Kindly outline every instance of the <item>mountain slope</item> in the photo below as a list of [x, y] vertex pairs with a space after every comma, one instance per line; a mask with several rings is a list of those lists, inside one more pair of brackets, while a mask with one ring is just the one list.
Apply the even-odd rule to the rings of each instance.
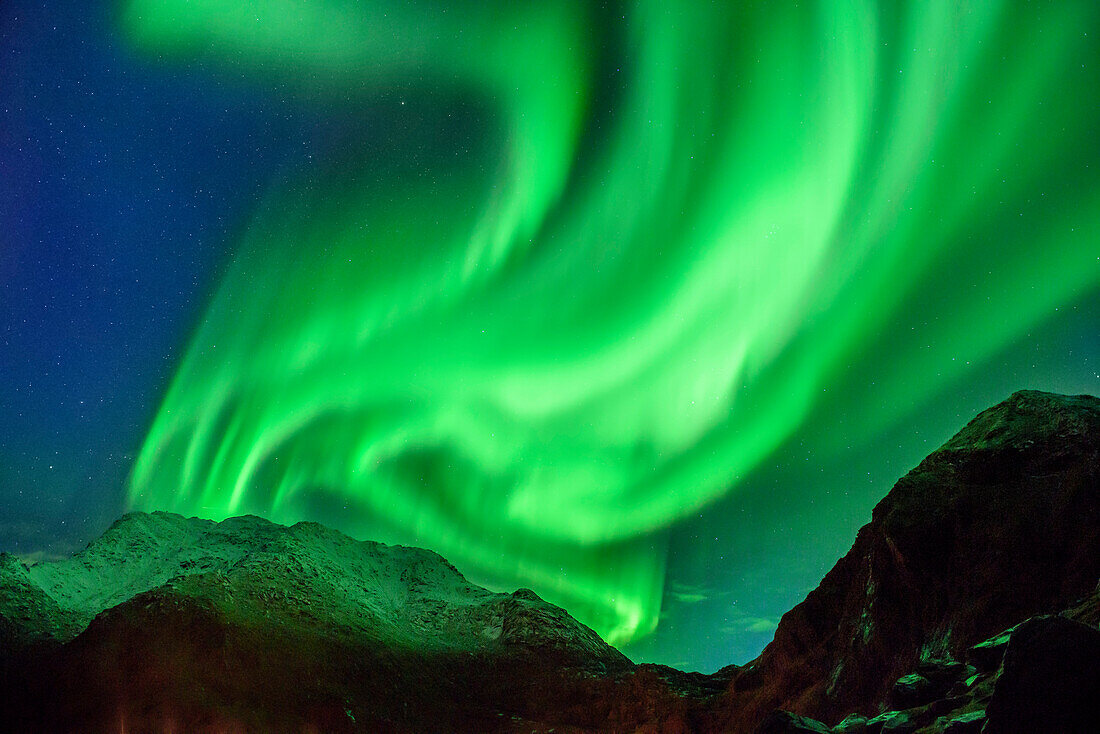
[[[234, 518], [218, 523], [163, 513], [134, 513], [123, 517], [84, 551], [67, 560], [25, 567], [7, 554], [0, 562], [0, 618], [12, 630], [6, 650], [10, 707], [32, 731], [129, 721], [128, 728], [174, 719], [187, 727], [239, 725], [264, 730], [296, 730], [323, 721], [322, 730], [416, 729], [415, 724], [453, 720], [456, 726], [497, 724], [497, 714], [525, 710], [522, 699], [539, 680], [555, 693], [569, 690], [569, 679], [624, 671], [631, 663], [587, 628], [527, 589], [503, 595], [472, 585], [442, 557], [422, 549], [360, 542], [311, 522], [285, 528], [256, 517]], [[405, 712], [409, 699], [422, 710]]]
[[[79, 554], [69, 559], [31, 566], [25, 576], [82, 628], [97, 614], [153, 589], [188, 589], [191, 594], [215, 597], [218, 583], [235, 593], [234, 608], [242, 614], [291, 615], [297, 624], [318, 623], [416, 649], [472, 651], [512, 643], [553, 645], [563, 654], [587, 665], [620, 667], [628, 661], [587, 628], [527, 590], [508, 595], [494, 593], [470, 583], [440, 555], [423, 549], [355, 540], [315, 523], [302, 523], [286, 528], [254, 516], [232, 518], [220, 523], [160, 512], [127, 514]], [[530, 616], [539, 616], [541, 625], [524, 622]]]
[[1030, 616], [1063, 609], [1093, 591], [1100, 576], [1100, 400], [1090, 396], [1069, 397], [1024, 390], [984, 412], [902, 478], [873, 511], [872, 521], [860, 530], [853, 546], [808, 597], [782, 618], [772, 644], [731, 683], [717, 717], [718, 724], [740, 732], [777, 707], [832, 722], [857, 709], [869, 714], [881, 709], [894, 682], [925, 659], [962, 658], [969, 647]]

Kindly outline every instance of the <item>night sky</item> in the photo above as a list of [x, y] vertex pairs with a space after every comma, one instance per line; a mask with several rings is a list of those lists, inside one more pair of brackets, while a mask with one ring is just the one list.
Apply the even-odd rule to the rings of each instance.
[[164, 509], [216, 519], [252, 512], [282, 523], [317, 519], [358, 537], [431, 547], [476, 581], [503, 590], [527, 585], [589, 624], [635, 659], [707, 671], [756, 656], [782, 614], [819, 582], [894, 482], [981, 410], [1020, 388], [1100, 394], [1100, 7], [1094, 2], [971, 3], [751, 2], [498, 3], [178, 0], [49, 3], [0, 2], [0, 549], [35, 557], [78, 550], [127, 509]]

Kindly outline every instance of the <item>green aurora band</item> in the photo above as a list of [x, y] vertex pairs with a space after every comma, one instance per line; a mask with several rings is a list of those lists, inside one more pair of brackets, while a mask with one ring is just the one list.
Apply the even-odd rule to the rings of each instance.
[[[1095, 58], [1096, 2], [775, 3], [638, 0], [611, 12], [569, 2], [451, 4], [330, 0], [130, 0], [119, 18], [133, 44], [158, 57], [199, 58], [321, 104], [399, 98], [439, 108], [417, 130], [426, 160], [397, 162], [362, 149], [275, 184], [256, 211], [158, 412], [132, 473], [129, 502], [137, 509], [164, 509], [216, 519], [251, 512], [282, 522], [318, 519], [353, 535], [431, 547], [485, 583], [533, 588], [619, 644], [653, 631], [660, 611], [668, 529], [721, 497], [793, 435], [851, 364], [874, 359], [887, 391], [917, 405], [1100, 284], [1100, 195], [1099, 60]], [[869, 438], [905, 416], [894, 403], [860, 405], [848, 434]], [[891, 332], [900, 318], [921, 328], [891, 353], [869, 354], [865, 346]], [[474, 119], [475, 135], [446, 129], [455, 109]]]

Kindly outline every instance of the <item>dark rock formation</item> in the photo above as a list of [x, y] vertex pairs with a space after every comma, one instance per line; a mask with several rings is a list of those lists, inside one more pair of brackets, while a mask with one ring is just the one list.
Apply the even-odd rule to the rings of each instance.
[[858, 534], [855, 543], [805, 601], [783, 616], [774, 640], [754, 662], [706, 676], [655, 665], [634, 665], [581, 624], [528, 590], [502, 595], [474, 586], [440, 556], [425, 550], [359, 542], [311, 522], [285, 528], [251, 516], [215, 523], [162, 513], [126, 515], [82, 553], [63, 561], [30, 565], [0, 553], [0, 732], [143, 731], [383, 732], [387, 731], [826, 732], [839, 734], [1094, 731], [1100, 606], [1100, 399], [1022, 392], [984, 413], [897, 483]]
[[966, 653], [966, 659], [978, 670], [985, 672], [997, 670], [1000, 666], [1009, 640], [1015, 627], [1008, 629], [997, 635], [974, 645]]
[[846, 717], [831, 730], [837, 734], [861, 734], [866, 731], [868, 719], [864, 716], [853, 713]]
[[984, 412], [896, 484], [874, 510], [871, 522], [860, 530], [851, 551], [839, 561], [807, 599], [783, 616], [773, 641], [758, 658], [731, 681], [715, 725], [734, 731], [748, 731], [770, 711], [780, 707], [834, 724], [853, 710], [870, 715], [882, 709], [895, 681], [916, 669], [921, 660], [965, 659], [967, 649], [1034, 614], [1060, 611], [1090, 593], [1100, 577], [1100, 400], [1089, 396], [1070, 397], [1025, 391]]
[[944, 697], [955, 684], [977, 672], [975, 668], [956, 661], [932, 659], [921, 661], [915, 671], [898, 679], [892, 688], [887, 700], [887, 705], [895, 709], [902, 709], [924, 705]]
[[1068, 734], [1087, 734], [1100, 730], [1100, 630], [1060, 616], [1043, 616], [1026, 621], [1013, 632], [1005, 654], [1003, 668], [988, 708], [987, 734], [1018, 734], [1046, 731]]
[[986, 721], [986, 715], [984, 711], [978, 710], [963, 714], [946, 722], [943, 730], [944, 734], [979, 734], [985, 725]]
[[796, 715], [786, 711], [776, 710], [764, 718], [753, 734], [829, 734], [829, 728], [820, 722], [809, 718]]
[[[1006, 652], [1004, 664], [999, 661], [989, 670], [977, 671], [973, 666], [956, 663], [937, 663], [935, 669], [940, 671], [949, 687], [942, 697], [908, 708], [892, 708], [869, 719], [856, 714], [850, 715], [832, 729], [835, 734], [878, 734], [882, 732], [913, 732], [917, 734], [951, 734], [1013, 732], [1073, 732], [1094, 731], [1095, 702], [1100, 693], [1097, 689], [1100, 630], [1074, 620], [1076, 615], [1100, 602], [1100, 588], [1083, 602], [1055, 616], [1040, 615], [999, 633], [984, 648], [997, 647]], [[918, 678], [931, 682], [923, 673], [914, 672], [898, 680]], [[927, 674], [929, 666], [922, 663], [920, 670]]]

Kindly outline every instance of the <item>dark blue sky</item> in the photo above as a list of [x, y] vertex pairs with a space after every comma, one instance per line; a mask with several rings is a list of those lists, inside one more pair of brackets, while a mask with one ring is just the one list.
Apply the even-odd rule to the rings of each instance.
[[227, 246], [245, 211], [280, 168], [304, 162], [326, 134], [322, 118], [303, 105], [292, 105], [271, 89], [258, 90], [207, 73], [200, 67], [158, 67], [135, 57], [115, 35], [108, 3], [47, 3], [10, 0], [0, 5], [0, 372], [0, 538], [5, 548], [38, 547], [45, 541], [78, 542], [122, 511], [122, 484], [177, 357], [228, 257]]

